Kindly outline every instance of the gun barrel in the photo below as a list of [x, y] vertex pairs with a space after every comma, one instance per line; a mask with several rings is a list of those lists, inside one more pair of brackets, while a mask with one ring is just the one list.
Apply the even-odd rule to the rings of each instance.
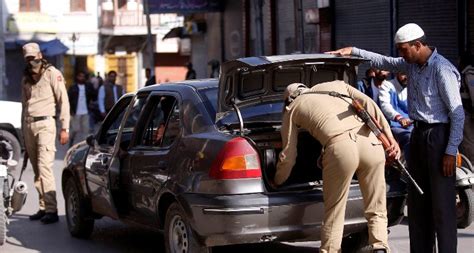
[[417, 183], [413, 178], [406, 168], [405, 167], [398, 158], [395, 160], [396, 166], [400, 172], [406, 176], [410, 182], [416, 189], [419, 193], [421, 195], [425, 194], [424, 193], [420, 186]]

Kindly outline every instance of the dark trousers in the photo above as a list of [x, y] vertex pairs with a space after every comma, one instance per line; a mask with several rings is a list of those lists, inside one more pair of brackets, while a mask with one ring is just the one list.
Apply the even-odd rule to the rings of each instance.
[[449, 124], [426, 124], [422, 123], [416, 125], [412, 133], [410, 143], [409, 169], [413, 177], [418, 183], [424, 192], [424, 195], [420, 195], [412, 186], [408, 186], [408, 212], [410, 243], [410, 252], [415, 253], [432, 252], [436, 252], [435, 243], [435, 237], [438, 243], [438, 249], [440, 253], [452, 253], [456, 252], [457, 246], [457, 236], [455, 188], [455, 176], [447, 177], [443, 176], [443, 158], [447, 144], [449, 135]]

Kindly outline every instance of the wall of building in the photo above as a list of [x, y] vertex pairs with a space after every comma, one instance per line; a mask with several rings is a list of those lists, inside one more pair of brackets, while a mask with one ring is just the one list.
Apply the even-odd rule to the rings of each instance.
[[296, 45], [295, 30], [294, 2], [285, 0], [276, 0], [276, 30], [277, 42], [277, 54], [287, 54], [295, 52], [297, 49]]
[[435, 46], [439, 52], [453, 63], [457, 65], [458, 54], [459, 56], [458, 39], [459, 39], [458, 34], [460, 32], [458, 28], [458, 18], [457, 1], [431, 0], [409, 1], [411, 0], [399, 0], [397, 9], [398, 15], [398, 27], [399, 27], [407, 23], [416, 23], [421, 26], [425, 33], [427, 38], [428, 44]]
[[[474, 2], [470, 0], [468, 8], [469, 8], [468, 13], [468, 46], [470, 50], [471, 54], [473, 54], [474, 56]], [[465, 0], [468, 1], [469, 1], [469, 0]]]
[[226, 1], [224, 12], [224, 21], [225, 59], [230, 60], [246, 56], [245, 55], [245, 32], [243, 25], [244, 21], [243, 19], [244, 7], [241, 1]]

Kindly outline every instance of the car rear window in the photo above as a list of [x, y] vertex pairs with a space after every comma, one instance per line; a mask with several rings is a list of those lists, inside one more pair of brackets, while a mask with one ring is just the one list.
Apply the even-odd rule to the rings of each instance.
[[215, 121], [215, 119], [217, 108], [217, 103], [218, 91], [217, 87], [213, 87], [215, 88], [207, 88], [198, 90], [198, 92], [207, 110], [213, 121]]
[[[240, 108], [241, 112], [243, 118], [245, 123], [248, 123], [262, 121], [281, 121], [281, 114], [283, 107], [283, 102], [272, 102], [270, 103], [264, 103], [248, 107]], [[215, 122], [216, 118], [218, 90], [218, 88], [207, 88], [205, 89], [200, 89], [199, 93], [208, 112], [214, 122]], [[234, 113], [230, 113], [220, 121], [220, 124], [232, 124], [238, 122], [238, 116]]]

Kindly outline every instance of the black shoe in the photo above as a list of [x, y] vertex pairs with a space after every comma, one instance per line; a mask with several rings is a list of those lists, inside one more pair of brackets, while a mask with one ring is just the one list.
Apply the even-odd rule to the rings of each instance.
[[46, 213], [42, 219], [41, 217], [41, 222], [44, 224], [49, 224], [58, 222], [59, 220], [57, 213], [58, 212], [53, 212], [55, 213]]
[[46, 212], [43, 210], [39, 210], [37, 213], [30, 216], [29, 217], [30, 220], [39, 220], [45, 216]]

